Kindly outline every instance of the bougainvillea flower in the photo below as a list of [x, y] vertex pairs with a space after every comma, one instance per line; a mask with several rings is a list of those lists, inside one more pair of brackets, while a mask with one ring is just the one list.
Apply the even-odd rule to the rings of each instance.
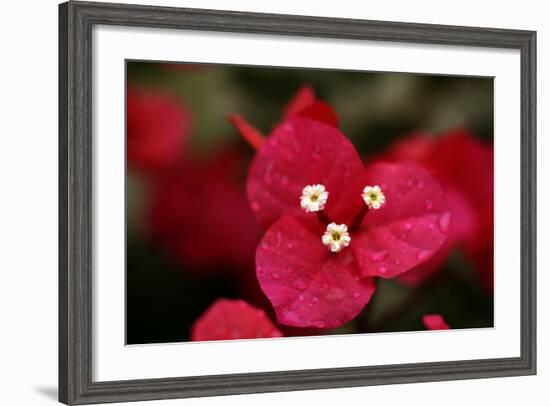
[[[256, 271], [261, 287], [273, 305], [280, 324], [293, 326], [326, 328], [338, 326], [354, 318], [368, 302], [375, 289], [373, 277], [392, 278], [431, 258], [447, 238], [450, 217], [442, 190], [430, 174], [415, 163], [386, 164], [378, 163], [365, 168], [354, 147], [346, 137], [335, 128], [314, 120], [296, 117], [287, 120], [275, 129], [255, 155], [249, 170], [247, 189], [250, 205], [259, 223], [267, 230], [256, 252]], [[322, 210], [307, 210], [302, 201], [305, 192], [313, 192], [317, 188], [317, 196], [309, 196], [313, 204], [326, 197]]]
[[423, 316], [423, 323], [426, 328], [430, 330], [444, 330], [451, 329], [440, 314], [427, 314]]
[[282, 337], [282, 333], [278, 330], [267, 316], [263, 310], [254, 307], [242, 300], [219, 299], [210, 306], [199, 318], [194, 324], [192, 328], [191, 337], [192, 341], [206, 341], [223, 340]]
[[158, 89], [140, 89], [133, 86], [128, 86], [127, 91], [126, 114], [127, 156], [129, 167], [144, 171], [154, 171], [171, 165], [181, 156], [183, 143], [189, 134], [191, 121], [189, 111], [180, 101], [170, 94]]
[[[333, 127], [338, 127], [339, 123], [338, 115], [327, 103], [316, 98], [314, 91], [310, 86], [302, 86], [283, 109], [283, 119], [295, 117], [300, 117], [307, 118], [324, 123]], [[265, 138], [262, 133], [242, 117], [236, 114], [232, 114], [227, 118], [237, 129], [243, 137], [246, 140], [256, 149], [260, 147], [263, 143]]]
[[184, 263], [201, 269], [218, 266], [219, 270], [226, 270], [233, 266], [236, 269], [251, 269], [254, 263], [254, 252], [261, 234], [250, 209], [245, 195], [244, 172], [242, 154], [236, 151], [227, 150], [201, 162], [180, 161], [178, 165], [163, 173], [151, 185], [151, 198], [149, 210], [149, 227], [152, 238]]
[[415, 284], [424, 280], [437, 271], [447, 258], [448, 254], [457, 246], [462, 246], [476, 263], [482, 264], [479, 266], [485, 286], [492, 287], [492, 266], [489, 270], [492, 259], [493, 221], [493, 149], [476, 138], [465, 130], [457, 130], [445, 133], [436, 138], [424, 133], [412, 135], [392, 145], [390, 149], [376, 158], [380, 161], [390, 161], [397, 162], [407, 160], [414, 160], [428, 170], [440, 183], [445, 191], [452, 216], [449, 238], [438, 254], [430, 261], [400, 276], [400, 280], [410, 284]]

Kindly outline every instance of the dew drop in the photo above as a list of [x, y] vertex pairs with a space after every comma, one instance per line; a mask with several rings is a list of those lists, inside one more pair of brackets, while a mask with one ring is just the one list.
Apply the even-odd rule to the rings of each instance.
[[360, 293], [359, 292], [355, 292], [352, 294], [353, 298], [357, 298], [356, 299], [360, 297]]
[[387, 251], [389, 250], [383, 250], [381, 251], [375, 252], [371, 254], [371, 260], [375, 262], [379, 262], [382, 261], [387, 258], [389, 252]]
[[291, 249], [292, 247], [293, 249], [293, 245], [294, 246], [292, 242], [287, 242], [287, 248]]
[[399, 266], [401, 263], [402, 262], [398, 259], [396, 260], [395, 261], [395, 265]]
[[346, 294], [344, 290], [340, 288], [333, 287], [326, 293], [326, 297], [328, 300], [335, 301], [341, 301], [339, 300], [345, 299], [344, 298]]
[[387, 272], [387, 268], [383, 266], [382, 266], [378, 268], [378, 272], [382, 274], [386, 274]]
[[410, 188], [411, 187], [414, 185], [414, 181], [412, 179], [408, 179], [406, 182], [406, 186]]
[[303, 302], [305, 299], [303, 295], [301, 294], [300, 293], [299, 297], [298, 297], [301, 302]]
[[421, 189], [422, 188], [424, 187], [424, 182], [421, 180], [420, 180], [417, 185], [417, 187]]
[[282, 233], [278, 231], [276, 233], [276, 244], [278, 248], [281, 245], [283, 237], [282, 238]]
[[261, 208], [260, 204], [256, 201], [254, 201], [251, 203], [251, 207], [253, 211], [258, 212]]
[[276, 272], [273, 272], [271, 275], [273, 279], [278, 280], [280, 279], [280, 275]]
[[431, 222], [428, 226], [429, 229], [431, 230], [435, 229], [435, 228], [434, 224], [431, 224]]
[[285, 132], [286, 131], [290, 133], [294, 133], [294, 127], [291, 125], [287, 123], [282, 126], [282, 128]]
[[410, 223], [405, 223], [404, 228], [407, 230], [411, 230], [413, 227], [414, 226]]
[[272, 164], [269, 164], [267, 167], [263, 178], [265, 183], [268, 185], [272, 185], [273, 181], [273, 179], [271, 173], [273, 168]]
[[417, 255], [418, 260], [423, 261], [427, 259], [432, 255], [432, 251], [428, 250], [421, 250]]
[[319, 301], [317, 297], [313, 297], [312, 300], [313, 303], [318, 303]]
[[293, 284], [296, 288], [301, 290], [305, 290], [307, 286], [306, 282], [300, 279], [296, 279]]
[[446, 233], [449, 231], [451, 217], [449, 212], [444, 212], [440, 217], [438, 221], [438, 225], [441, 232]]
[[312, 154], [312, 158], [317, 161], [321, 160], [322, 157], [320, 151], [320, 147], [318, 146], [316, 146]]
[[312, 323], [312, 326], [319, 328], [324, 328], [326, 326], [326, 322], [322, 320], [317, 320]]
[[433, 203], [432, 201], [428, 199], [427, 201], [426, 199], [425, 206], [427, 210], [431, 210], [433, 207]]
[[263, 249], [267, 249], [269, 248], [269, 244], [266, 242], [262, 242], [261, 247]]

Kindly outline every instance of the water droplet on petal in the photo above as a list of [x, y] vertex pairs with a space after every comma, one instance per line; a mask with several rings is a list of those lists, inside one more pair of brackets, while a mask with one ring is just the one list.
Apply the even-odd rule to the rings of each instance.
[[303, 295], [301, 294], [300, 293], [299, 297], [298, 297], [301, 302], [303, 302], [305, 299]]
[[406, 186], [408, 187], [412, 187], [414, 183], [415, 182], [411, 179], [408, 179], [406, 182]]
[[383, 260], [387, 258], [389, 252], [387, 251], [389, 250], [384, 250], [376, 252], [375, 252], [371, 254], [371, 257], [372, 261], [377, 262], [383, 261]]
[[255, 201], [251, 203], [251, 207], [253, 211], [258, 212], [261, 208], [260, 204], [256, 201]]
[[378, 268], [378, 272], [381, 274], [386, 274], [387, 272], [387, 268], [383, 266], [382, 266]]
[[324, 328], [326, 326], [326, 322], [322, 320], [317, 320], [312, 323], [312, 326], [319, 328]]
[[356, 299], [360, 297], [360, 293], [359, 292], [355, 292], [352, 294], [353, 298], [357, 298]]
[[318, 146], [316, 146], [312, 154], [312, 158], [317, 161], [321, 160], [322, 157], [320, 151], [320, 147]]
[[427, 210], [431, 210], [433, 207], [433, 203], [432, 201], [428, 199], [427, 201], [426, 199], [425, 206]]
[[434, 224], [431, 224], [431, 222], [428, 226], [429, 229], [431, 230], [435, 229], [435, 228]]
[[407, 230], [411, 230], [413, 227], [414, 226], [410, 223], [405, 223], [404, 228]]
[[267, 249], [271, 246], [266, 242], [264, 241], [263, 243], [262, 241], [261, 248], [263, 249]]
[[276, 272], [273, 272], [271, 275], [273, 279], [278, 280], [280, 279], [280, 275]]
[[421, 180], [420, 180], [417, 185], [418, 188], [423, 188], [424, 186], [424, 182]]
[[292, 247], [293, 249], [293, 245], [294, 246], [292, 242], [288, 242], [287, 244], [287, 248], [291, 249]]
[[421, 250], [417, 255], [418, 260], [423, 261], [427, 259], [432, 255], [433, 251], [427, 250]]
[[396, 261], [395, 259], [395, 265], [397, 265], [397, 266], [401, 264], [401, 262], [398, 258]]
[[300, 279], [296, 279], [293, 284], [297, 289], [304, 290], [308, 287], [307, 286], [306, 282]]
[[317, 297], [313, 297], [312, 300], [313, 303], [318, 303], [318, 301], [319, 301]]
[[446, 233], [449, 231], [451, 216], [449, 212], [444, 212], [440, 217], [438, 222], [439, 228], [441, 232]]

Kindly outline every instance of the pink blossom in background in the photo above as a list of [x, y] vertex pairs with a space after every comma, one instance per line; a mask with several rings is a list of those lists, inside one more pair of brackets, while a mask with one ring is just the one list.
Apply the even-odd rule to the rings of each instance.
[[189, 136], [191, 124], [191, 118], [187, 107], [181, 101], [171, 94], [161, 89], [146, 89], [128, 85], [127, 90], [126, 115], [126, 138], [127, 158], [129, 167], [144, 172], [153, 172], [171, 165], [179, 159], [182, 153], [184, 143]]
[[412, 160], [417, 162], [429, 171], [439, 182], [445, 191], [452, 216], [449, 239], [432, 260], [400, 276], [400, 280], [408, 284], [415, 285], [425, 280], [438, 271], [452, 250], [458, 246], [464, 248], [479, 270], [484, 286], [492, 290], [493, 222], [493, 148], [477, 139], [464, 129], [447, 132], [436, 138], [426, 133], [417, 133], [395, 143], [386, 151], [375, 158], [376, 161], [384, 161], [399, 162]]
[[263, 310], [254, 307], [242, 300], [218, 299], [199, 317], [192, 327], [191, 337], [192, 341], [206, 341], [261, 338], [269, 338], [282, 337], [282, 333], [278, 330], [267, 316]]
[[426, 328], [430, 330], [445, 330], [450, 329], [450, 328], [440, 314], [427, 314], [423, 316], [423, 323]]
[[261, 234], [246, 200], [244, 183], [242, 179], [244, 172], [241, 167], [244, 158], [240, 152], [233, 150], [224, 150], [206, 160], [197, 162], [181, 160], [177, 165], [154, 179], [150, 186], [150, 203], [148, 212], [150, 236], [171, 254], [186, 264], [203, 270], [209, 267], [211, 271], [225, 272], [231, 268], [240, 269], [244, 271], [253, 269], [255, 248]]
[[[450, 223], [450, 216], [443, 192], [431, 175], [415, 163], [393, 164], [374, 164], [365, 168], [354, 147], [344, 135], [335, 128], [319, 121], [300, 117], [292, 117], [277, 127], [257, 152], [250, 167], [247, 185], [248, 199], [257, 221], [267, 230], [256, 252], [256, 273], [262, 289], [273, 304], [279, 323], [292, 326], [326, 328], [339, 326], [355, 317], [369, 301], [375, 289], [373, 277], [392, 278], [431, 258], [446, 240]], [[306, 185], [323, 185], [329, 196], [325, 206], [320, 212], [308, 212], [300, 205], [300, 197]], [[367, 185], [380, 187], [386, 201], [379, 208], [367, 207], [363, 194]], [[347, 234], [339, 243], [338, 252], [331, 252], [323, 236], [331, 231], [333, 237]], [[337, 226], [346, 225], [346, 229], [331, 230], [332, 222]]]

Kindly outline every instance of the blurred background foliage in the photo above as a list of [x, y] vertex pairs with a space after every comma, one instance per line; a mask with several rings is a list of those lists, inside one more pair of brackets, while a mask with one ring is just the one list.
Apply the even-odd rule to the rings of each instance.
[[[281, 120], [282, 110], [298, 89], [306, 83], [314, 89], [318, 98], [329, 103], [340, 116], [340, 128], [365, 158], [382, 151], [400, 138], [417, 131], [425, 131], [434, 135], [455, 128], [466, 128], [486, 143], [493, 144], [493, 79], [488, 78], [306, 69], [174, 64], [141, 62], [127, 62], [127, 81], [134, 87], [146, 89], [161, 89], [173, 95], [188, 108], [191, 118], [191, 135], [186, 150], [197, 160], [205, 159], [228, 148], [240, 150], [244, 157], [241, 170], [243, 196], [248, 161], [254, 153], [227, 120], [228, 114], [239, 113], [266, 135]], [[187, 341], [193, 323], [213, 301], [220, 297], [245, 299], [256, 306], [261, 307], [273, 318], [273, 312], [253, 278], [253, 264], [246, 270], [231, 271], [232, 264], [215, 265], [224, 268], [224, 272], [213, 272], [167, 254], [148, 232], [143, 217], [150, 198], [150, 187], [146, 176], [130, 167], [127, 173], [127, 344]], [[282, 328], [285, 335], [335, 334], [367, 332], [424, 330], [422, 315], [426, 313], [441, 313], [452, 328], [488, 327], [493, 325], [493, 297], [480, 284], [471, 263], [456, 250], [435, 277], [416, 287], [410, 287], [393, 280], [378, 280], [376, 293], [361, 315], [339, 329], [321, 330]]]

